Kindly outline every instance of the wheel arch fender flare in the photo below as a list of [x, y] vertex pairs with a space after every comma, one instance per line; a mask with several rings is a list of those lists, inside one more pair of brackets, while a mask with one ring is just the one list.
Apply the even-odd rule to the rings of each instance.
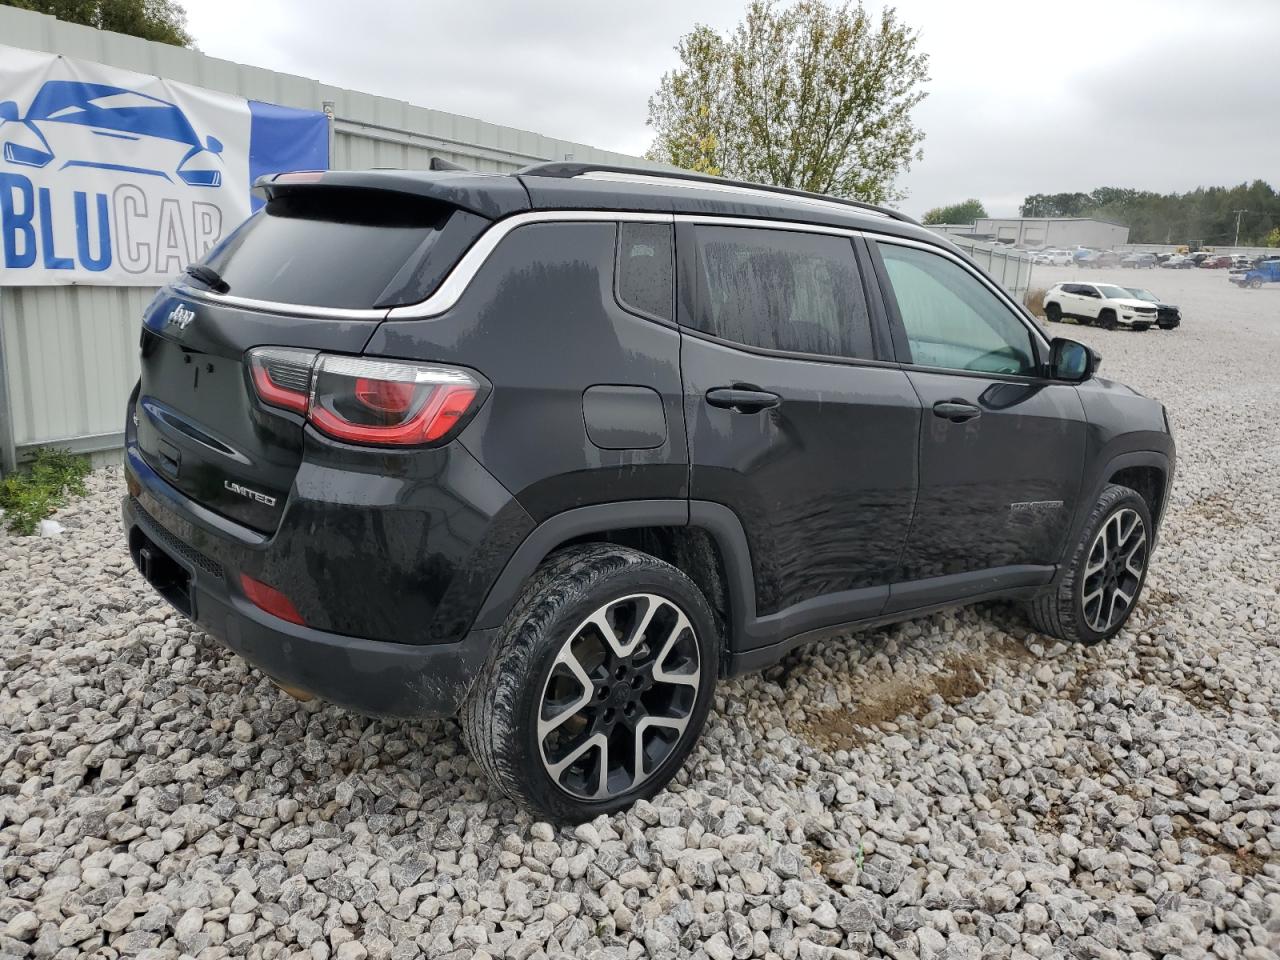
[[537, 525], [515, 550], [490, 588], [476, 616], [472, 629], [488, 629], [500, 627], [514, 607], [524, 585], [540, 564], [558, 547], [568, 541], [595, 534], [650, 527], [694, 527], [704, 530], [714, 539], [722, 561], [729, 609], [726, 646], [731, 649], [755, 615], [755, 595], [753, 571], [747, 539], [740, 520], [732, 510], [721, 504], [701, 501], [655, 499], [612, 502], [578, 507], [550, 516]]
[[[1163, 501], [1167, 507], [1168, 491], [1172, 483], [1173, 462], [1166, 453], [1155, 450], [1135, 450], [1117, 453], [1102, 461], [1100, 466], [1084, 479], [1081, 491], [1080, 505], [1073, 520], [1070, 535], [1066, 542], [1068, 551], [1073, 550], [1081, 536], [1090, 511], [1114, 475], [1124, 469], [1136, 467], [1151, 467], [1161, 471], [1165, 479]], [[1056, 587], [1067, 567], [1065, 556], [1054, 582]], [[1158, 529], [1152, 531], [1153, 545], [1158, 536], [1159, 517], [1153, 514], [1152, 519]]]

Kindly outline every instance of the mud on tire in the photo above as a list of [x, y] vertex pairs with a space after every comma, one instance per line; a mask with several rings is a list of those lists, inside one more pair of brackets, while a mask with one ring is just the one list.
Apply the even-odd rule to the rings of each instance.
[[[1121, 629], [1131, 613], [1144, 586], [1149, 563], [1153, 525], [1148, 505], [1142, 496], [1130, 488], [1109, 483], [1090, 513], [1058, 587], [1032, 600], [1028, 606], [1029, 619], [1038, 631], [1065, 641], [1092, 645], [1111, 638]], [[1117, 586], [1129, 601], [1104, 618], [1098, 603], [1114, 603], [1106, 594], [1112, 573], [1119, 573]], [[1140, 528], [1129, 529], [1131, 515], [1141, 524]], [[1105, 527], [1108, 533], [1100, 549], [1097, 543]], [[1096, 567], [1105, 552], [1107, 568]], [[1105, 593], [1100, 600], [1094, 596], [1099, 588]], [[1134, 549], [1140, 552], [1140, 566], [1135, 560]], [[1118, 564], [1111, 558], [1117, 554], [1121, 560]], [[1132, 574], [1132, 569], [1140, 567], [1140, 574]]]
[[[464, 740], [473, 757], [500, 791], [552, 820], [578, 822], [621, 809], [658, 792], [678, 771], [699, 735], [712, 701], [722, 645], [711, 609], [697, 587], [680, 570], [644, 552], [604, 543], [570, 547], [547, 558], [527, 583], [460, 715]], [[588, 740], [596, 743], [566, 763]], [[613, 644], [602, 634], [606, 626], [615, 634]]]

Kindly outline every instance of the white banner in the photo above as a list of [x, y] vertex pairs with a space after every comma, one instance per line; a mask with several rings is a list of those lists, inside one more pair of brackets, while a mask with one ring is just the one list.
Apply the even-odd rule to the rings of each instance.
[[0, 285], [99, 284], [160, 285], [199, 258], [251, 213], [250, 181], [263, 173], [327, 167], [327, 132], [323, 113], [287, 109], [98, 64], [0, 45]]

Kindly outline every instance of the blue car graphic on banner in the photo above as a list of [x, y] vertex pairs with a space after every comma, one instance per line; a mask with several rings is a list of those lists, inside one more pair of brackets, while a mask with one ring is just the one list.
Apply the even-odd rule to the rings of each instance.
[[329, 166], [330, 121], [323, 111], [260, 101], [229, 93], [88, 61], [0, 44], [0, 287], [91, 283], [138, 287], [160, 286], [206, 254], [263, 204], [249, 189], [257, 178], [287, 171], [325, 169]]
[[5, 162], [39, 169], [53, 163], [55, 168], [92, 167], [177, 179], [190, 186], [216, 188], [222, 184], [221, 141], [211, 136], [202, 139], [177, 104], [117, 86], [66, 80], [49, 80], [42, 85], [23, 115], [14, 100], [0, 102], [0, 138]]

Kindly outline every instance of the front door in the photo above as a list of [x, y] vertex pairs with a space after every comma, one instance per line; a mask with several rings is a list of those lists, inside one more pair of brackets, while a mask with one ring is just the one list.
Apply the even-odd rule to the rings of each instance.
[[1044, 378], [1039, 338], [1028, 323], [969, 267], [940, 253], [887, 240], [875, 243], [897, 353], [922, 404], [919, 496], [899, 575], [888, 610], [907, 609], [939, 599], [1047, 582], [1060, 560], [1080, 490], [1086, 428], [1083, 406], [1073, 386]]
[[879, 614], [884, 605], [908, 531], [915, 493], [920, 406], [906, 373], [891, 362], [878, 362], [862, 271], [851, 238], [797, 230], [684, 223], [678, 235], [683, 378], [691, 471], [691, 499], [729, 506], [744, 528], [753, 568], [756, 612], [743, 646], [762, 646], [811, 629]]

